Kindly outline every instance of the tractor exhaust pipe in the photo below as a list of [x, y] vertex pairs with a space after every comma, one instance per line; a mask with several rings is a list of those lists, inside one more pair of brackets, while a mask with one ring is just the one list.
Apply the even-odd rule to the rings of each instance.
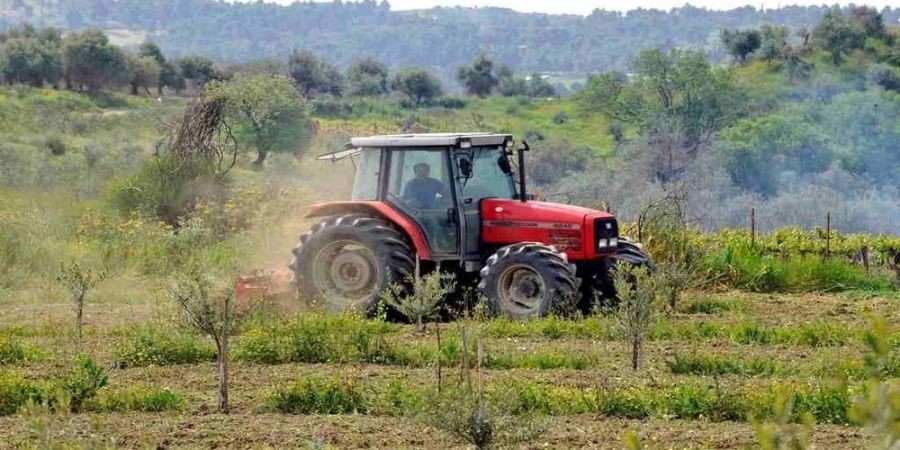
[[525, 152], [531, 150], [527, 142], [523, 140], [522, 143], [524, 145], [517, 150], [518, 156], [519, 181], [520, 191], [520, 199], [523, 203], [527, 201], [526, 185], [525, 164]]

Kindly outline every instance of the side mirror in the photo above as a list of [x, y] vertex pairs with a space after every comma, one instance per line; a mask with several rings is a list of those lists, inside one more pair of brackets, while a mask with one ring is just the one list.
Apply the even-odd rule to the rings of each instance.
[[458, 166], [461, 177], [467, 179], [472, 177], [472, 163], [469, 159], [465, 158], [460, 158], [458, 161]]
[[512, 172], [511, 164], [507, 154], [503, 153], [498, 159], [497, 162], [498, 166], [503, 173], [509, 176]]

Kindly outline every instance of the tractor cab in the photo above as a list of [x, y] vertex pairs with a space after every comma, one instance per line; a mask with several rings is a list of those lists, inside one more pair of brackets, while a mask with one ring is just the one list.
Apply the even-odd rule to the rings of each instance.
[[387, 203], [419, 226], [427, 242], [432, 260], [464, 260], [476, 261], [480, 259], [481, 219], [480, 208], [483, 200], [488, 198], [512, 200], [518, 196], [510, 157], [512, 137], [508, 135], [483, 133], [463, 134], [432, 134], [379, 136], [352, 139], [349, 145], [357, 159], [357, 174], [351, 196], [351, 201], [379, 201]]
[[442, 133], [391, 135], [353, 138], [344, 150], [320, 156], [320, 160], [352, 159], [357, 169], [350, 200], [313, 205], [307, 217], [322, 217], [322, 221], [300, 237], [291, 266], [299, 292], [308, 298], [323, 298], [332, 310], [352, 309], [372, 313], [385, 290], [393, 285], [404, 286], [413, 274], [433, 270], [454, 272], [462, 279], [475, 281], [492, 311], [516, 317], [529, 317], [547, 314], [558, 301], [576, 301], [587, 310], [597, 297], [612, 298], [614, 294], [609, 271], [619, 262], [649, 266], [650, 258], [638, 245], [620, 237], [616, 219], [609, 213], [576, 206], [536, 201], [527, 194], [524, 172], [526, 143], [516, 150], [516, 165], [510, 160], [514, 152], [511, 135], [487, 133]]

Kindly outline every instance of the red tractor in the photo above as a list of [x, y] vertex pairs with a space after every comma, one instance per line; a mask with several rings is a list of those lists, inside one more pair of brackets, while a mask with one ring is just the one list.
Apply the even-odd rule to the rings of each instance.
[[373, 313], [384, 291], [393, 284], [403, 285], [414, 272], [438, 270], [455, 273], [460, 280], [473, 280], [493, 313], [520, 318], [546, 315], [565, 298], [588, 310], [596, 299], [615, 299], [610, 273], [617, 263], [651, 265], [650, 258], [639, 245], [619, 236], [618, 223], [612, 214], [576, 206], [535, 201], [526, 191], [524, 157], [528, 144], [519, 149], [516, 167], [511, 162], [513, 141], [511, 135], [484, 133], [450, 133], [391, 135], [353, 138], [345, 150], [324, 155], [319, 160], [354, 159], [357, 171], [350, 201], [313, 204], [307, 216], [324, 218], [301, 237], [290, 266], [300, 293], [309, 299], [323, 299], [331, 310]]

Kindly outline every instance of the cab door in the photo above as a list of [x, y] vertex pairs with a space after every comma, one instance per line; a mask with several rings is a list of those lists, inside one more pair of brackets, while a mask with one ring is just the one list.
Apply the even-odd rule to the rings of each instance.
[[417, 149], [402, 148], [388, 150], [387, 161], [388, 168], [384, 199], [414, 220], [422, 230], [432, 252], [436, 259], [458, 258], [459, 250], [459, 233], [457, 227], [458, 219], [450, 167], [449, 155], [446, 148], [427, 148]]

